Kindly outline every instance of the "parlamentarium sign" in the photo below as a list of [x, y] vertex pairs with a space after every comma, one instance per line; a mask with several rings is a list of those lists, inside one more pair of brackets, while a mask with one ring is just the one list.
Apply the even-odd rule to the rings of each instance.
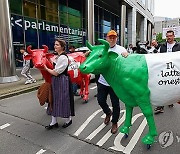
[[[39, 20], [38, 22], [32, 21], [25, 19], [24, 20], [24, 26], [23, 25], [23, 19], [21, 18], [19, 19], [14, 19], [13, 15], [11, 18], [11, 22], [12, 26], [16, 26], [23, 27], [25, 28], [23, 29], [27, 30], [31, 28], [32, 29], [36, 29], [45, 31], [54, 32], [58, 32], [66, 34], [81, 36], [86, 36], [86, 32], [84, 31], [79, 30], [81, 29], [75, 29], [68, 27], [61, 26], [57, 25], [47, 24], [46, 22], [42, 21], [40, 22]], [[17, 18], [17, 16], [15, 17]]]

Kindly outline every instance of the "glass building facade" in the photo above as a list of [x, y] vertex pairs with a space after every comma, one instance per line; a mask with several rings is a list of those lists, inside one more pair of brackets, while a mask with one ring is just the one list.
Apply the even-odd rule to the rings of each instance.
[[[74, 45], [75, 47], [79, 47], [84, 46], [87, 38], [87, 22], [86, 0], [9, 0], [10, 11], [13, 36], [13, 42], [15, 54], [15, 58], [19, 58], [20, 54], [19, 51], [20, 46], [25, 46], [32, 45], [33, 48], [41, 48], [42, 45], [45, 44], [49, 47], [49, 50], [53, 50], [54, 42], [55, 38], [60, 38], [66, 41], [67, 45]], [[95, 17], [94, 15], [95, 39], [96, 40], [99, 38], [105, 38], [106, 33], [111, 29], [115, 29], [119, 33], [119, 27], [120, 21], [118, 11], [114, 9], [108, 4], [101, 0], [96, 0], [94, 5]], [[19, 66], [21, 64], [16, 62], [16, 66]]]
[[108, 31], [110, 31], [112, 29], [116, 30], [119, 35], [120, 33], [119, 34], [120, 28], [120, 16], [119, 11], [114, 8], [109, 4], [106, 3], [102, 1], [95, 1], [94, 11], [95, 17], [94, 15], [95, 29], [95, 40], [97, 40], [99, 38], [105, 38]]
[[21, 46], [25, 46], [32, 45], [33, 48], [40, 48], [44, 44], [48, 46], [51, 52], [53, 49], [55, 38], [60, 38], [66, 41], [67, 47], [70, 45], [77, 47], [85, 46], [85, 41], [87, 40], [92, 44], [94, 44], [98, 38], [104, 39], [107, 32], [111, 29], [118, 31], [118, 44], [125, 46], [131, 42], [134, 46], [137, 40], [144, 41], [151, 40], [152, 36], [153, 20], [154, 0], [129, 0], [127, 1], [121, 0], [52, 0], [0, 0], [1, 23], [0, 26], [2, 30], [0, 34], [1, 51], [0, 76], [0, 82], [11, 82], [15, 75], [15, 62], [17, 67], [22, 66], [15, 60], [23, 58], [19, 51]]

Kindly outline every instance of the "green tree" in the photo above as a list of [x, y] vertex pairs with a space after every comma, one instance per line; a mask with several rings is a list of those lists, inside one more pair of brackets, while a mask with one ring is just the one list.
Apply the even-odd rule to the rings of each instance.
[[167, 40], [163, 39], [162, 38], [162, 33], [158, 33], [156, 36], [156, 40], [160, 43], [163, 43]]
[[180, 42], [180, 38], [176, 38], [174, 39], [178, 42]]

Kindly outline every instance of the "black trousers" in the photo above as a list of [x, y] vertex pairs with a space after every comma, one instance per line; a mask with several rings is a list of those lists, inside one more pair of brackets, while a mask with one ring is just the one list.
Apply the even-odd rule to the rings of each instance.
[[115, 124], [116, 123], [118, 122], [120, 114], [120, 104], [119, 99], [116, 95], [113, 90], [110, 86], [106, 86], [100, 83], [98, 83], [97, 86], [98, 93], [97, 96], [98, 103], [101, 107], [103, 111], [106, 115], [110, 114], [111, 110], [109, 107], [109, 105], [107, 103], [107, 97], [109, 93], [113, 109], [112, 117], [112, 121], [111, 122]]

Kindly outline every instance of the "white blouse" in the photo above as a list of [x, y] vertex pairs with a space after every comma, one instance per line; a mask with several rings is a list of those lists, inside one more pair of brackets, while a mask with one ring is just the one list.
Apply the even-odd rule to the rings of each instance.
[[56, 72], [59, 74], [62, 74], [60, 73], [65, 72], [63, 71], [67, 68], [68, 64], [68, 60], [67, 56], [63, 55], [60, 56], [59, 55], [55, 61], [55, 65], [56, 63], [54, 70]]

